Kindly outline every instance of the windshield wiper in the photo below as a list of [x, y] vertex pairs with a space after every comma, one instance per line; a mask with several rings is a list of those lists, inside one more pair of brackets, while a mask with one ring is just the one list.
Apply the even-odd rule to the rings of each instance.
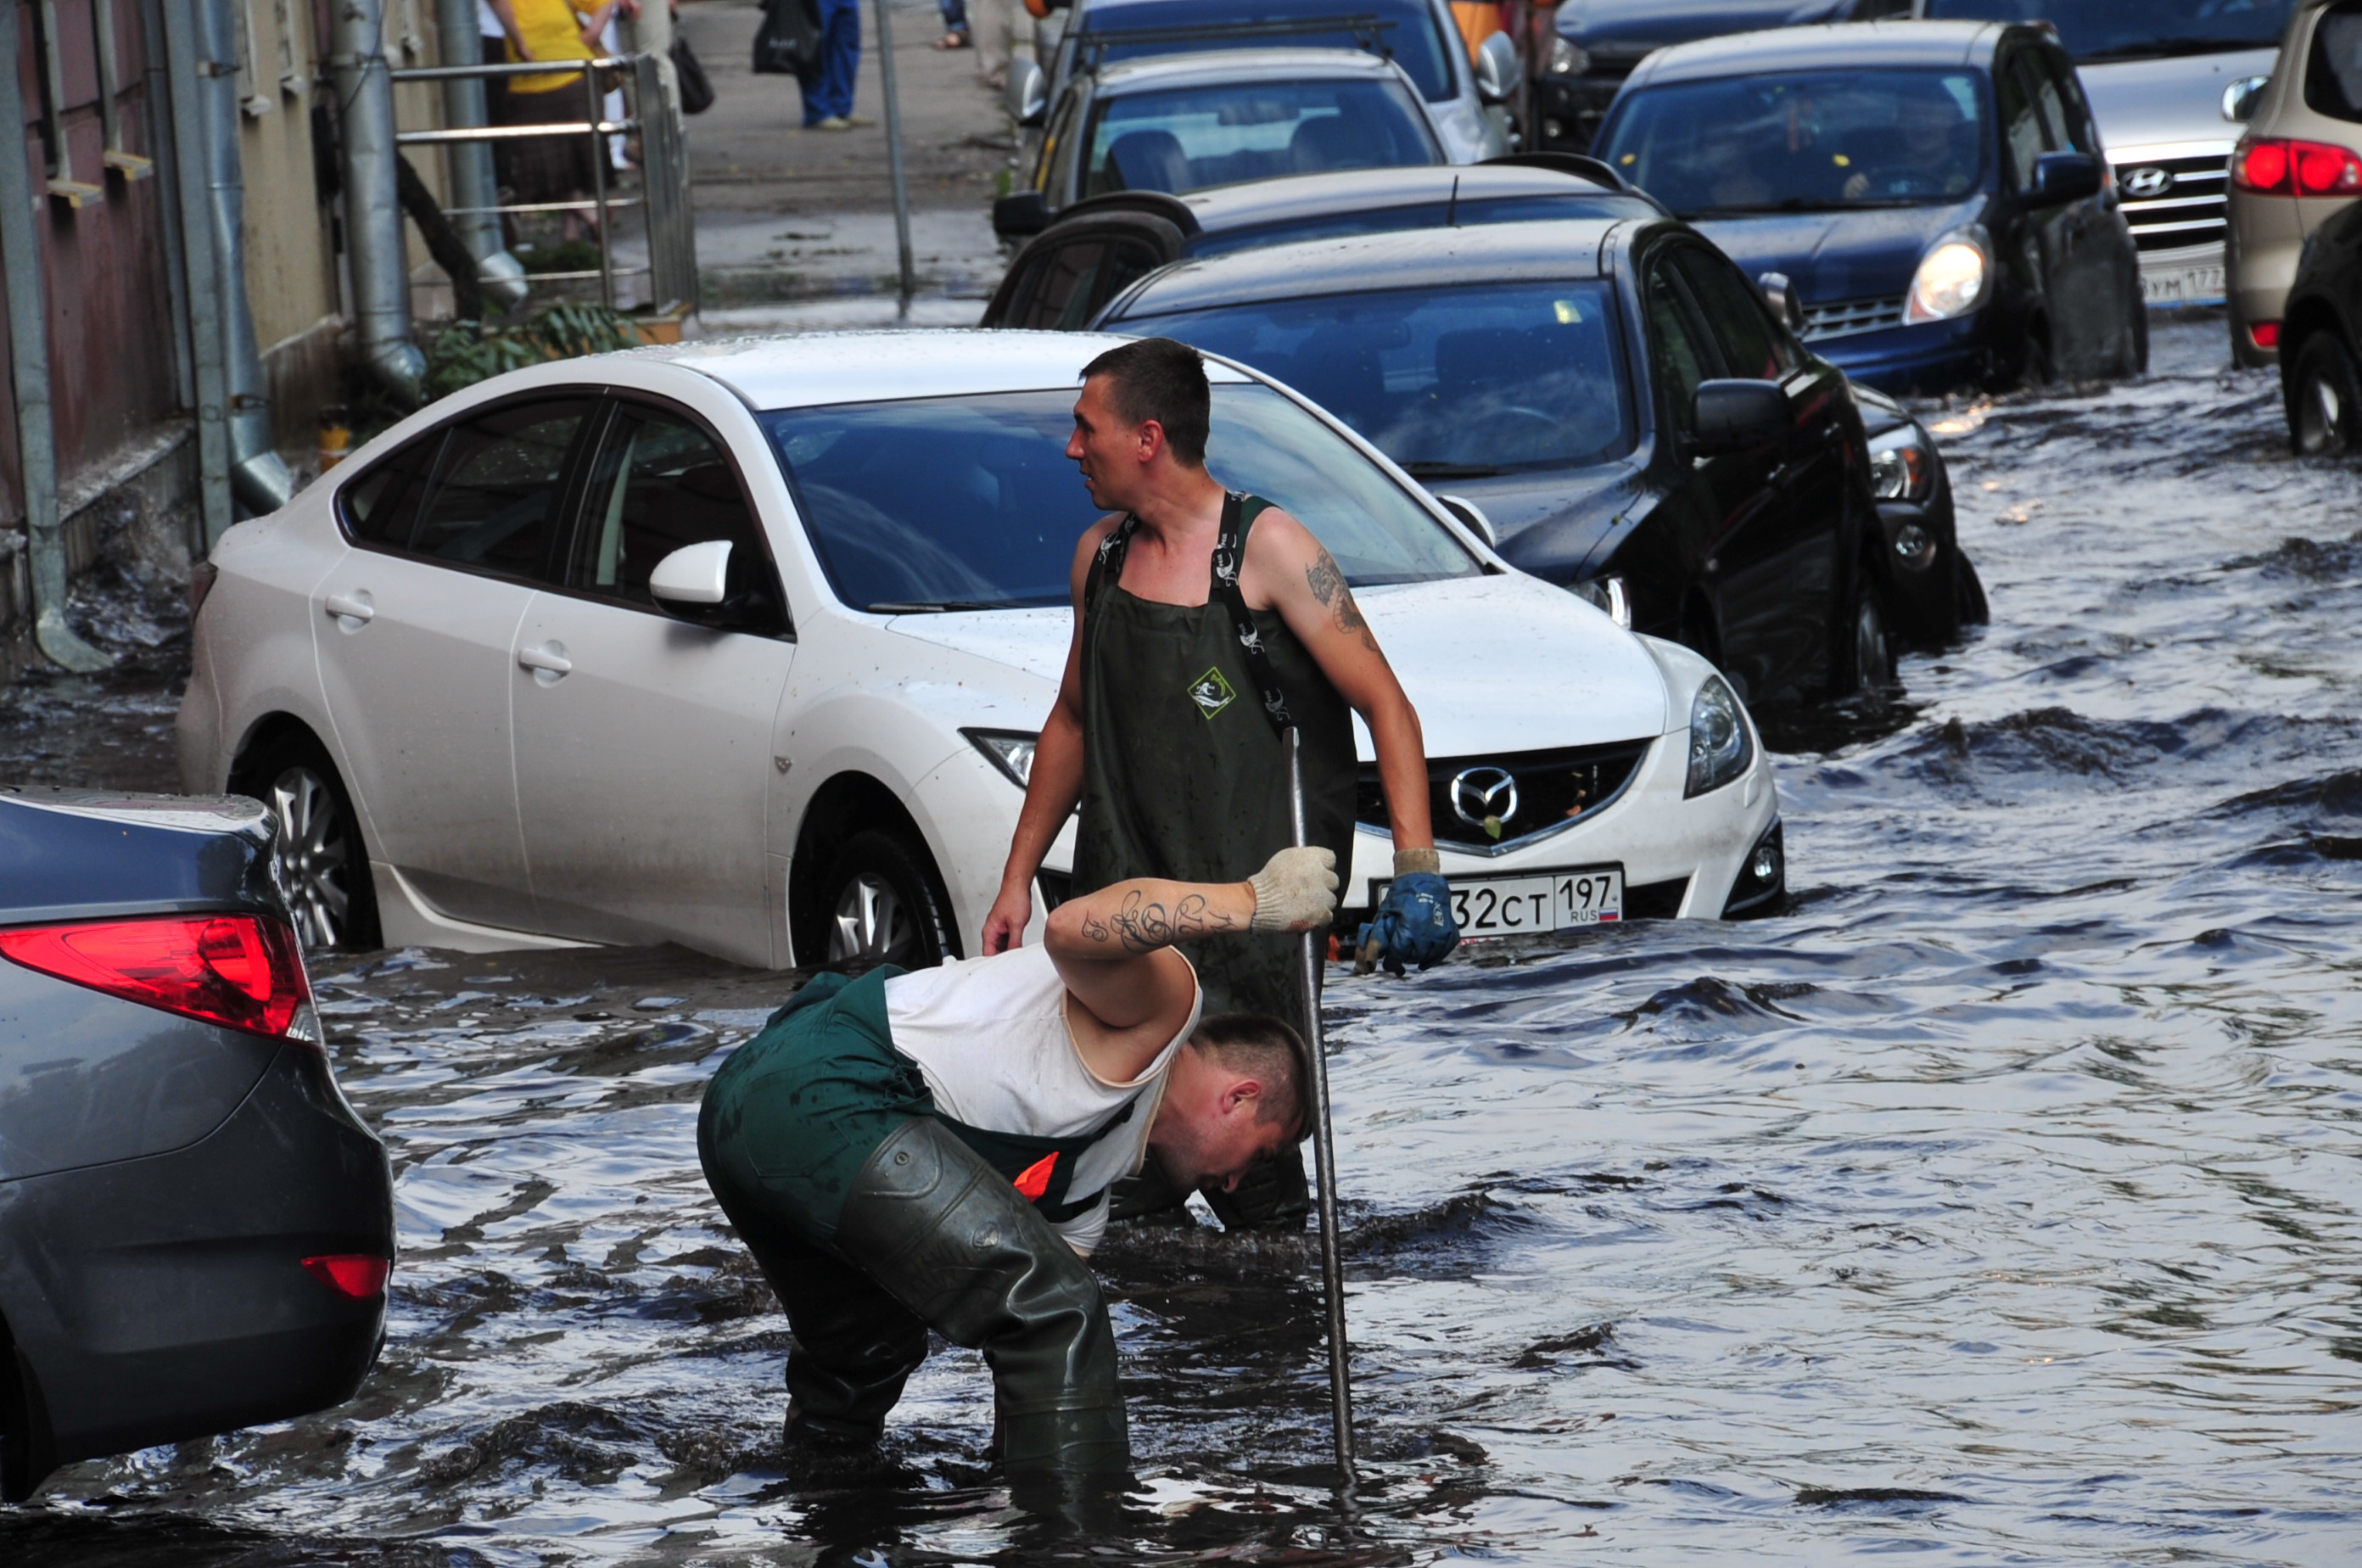
[[2077, 58], [2081, 64], [2148, 58], [2162, 58], [2273, 48], [2273, 41], [2220, 38], [2172, 37], [2131, 42], [2109, 49], [2085, 52]]
[[1400, 465], [1406, 472], [1416, 478], [1459, 479], [1495, 477], [1500, 470], [1494, 466], [1438, 461], [1411, 461]]
[[866, 613], [889, 614], [928, 613], [966, 611], [987, 611], [1011, 607], [1006, 602], [947, 601], [925, 602], [883, 602], [872, 603], [865, 607]]

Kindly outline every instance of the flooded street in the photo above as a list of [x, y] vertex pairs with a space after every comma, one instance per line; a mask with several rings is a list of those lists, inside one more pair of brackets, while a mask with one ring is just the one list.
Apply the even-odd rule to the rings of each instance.
[[[2147, 381], [1933, 410], [1993, 621], [1962, 648], [1904, 661], [1904, 699], [1884, 715], [1816, 716], [1776, 734], [1794, 910], [1751, 925], [1651, 922], [1466, 955], [1410, 980], [1331, 978], [1329, 1015], [1365, 1485], [1349, 1500], [1326, 1488], [1327, 1390], [1312, 1239], [1120, 1229], [1098, 1257], [1121, 1339], [1141, 1487], [1120, 1521], [1081, 1537], [1016, 1511], [986, 1468], [991, 1386], [976, 1355], [939, 1350], [889, 1429], [896, 1477], [877, 1487], [801, 1490], [779, 1468], [785, 1323], [705, 1191], [693, 1144], [701, 1088], [793, 983], [670, 949], [319, 960], [314, 973], [341, 1082], [392, 1153], [402, 1234], [385, 1352], [358, 1401], [313, 1419], [63, 1470], [31, 1507], [0, 1513], [0, 1560], [17, 1564], [1017, 1563], [1088, 1562], [1825, 1563], [1840, 1555], [1905, 1551], [1942, 1562], [2326, 1564], [2353, 1559], [2362, 1523], [2362, 468], [2289, 458], [2276, 374], [2229, 371], [2219, 319], [2161, 326]], [[173, 642], [119, 589], [102, 633], [150, 652], [101, 682], [33, 677], [0, 697], [0, 771], [21, 779], [170, 789]]]

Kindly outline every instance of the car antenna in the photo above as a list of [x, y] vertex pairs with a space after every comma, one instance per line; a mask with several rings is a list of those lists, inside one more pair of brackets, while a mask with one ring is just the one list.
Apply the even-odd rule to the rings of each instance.
[[1461, 181], [1456, 173], [1452, 179], [1447, 211], [1447, 226], [1456, 227], [1456, 206], [1458, 187]]

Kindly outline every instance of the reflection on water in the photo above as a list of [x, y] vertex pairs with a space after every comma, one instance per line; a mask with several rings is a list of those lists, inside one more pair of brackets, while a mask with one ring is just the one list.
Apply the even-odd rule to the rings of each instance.
[[985, 1466], [988, 1383], [975, 1356], [943, 1350], [898, 1413], [882, 1482], [800, 1489], [777, 1465], [784, 1325], [706, 1198], [690, 1138], [700, 1085], [774, 1003], [782, 981], [672, 952], [392, 957], [322, 976], [341, 1075], [396, 1155], [403, 1244], [386, 1356], [357, 1403], [310, 1421], [74, 1468], [0, 1531], [12, 1562], [291, 1562], [1285, 1561], [1288, 1562], [1826, 1561], [1841, 1552], [1917, 1549], [1960, 1561], [2332, 1562], [2362, 1536], [2362, 1314], [2355, 1292], [2362, 997], [2352, 911], [2362, 884], [2362, 550], [2354, 469], [2285, 460], [2273, 378], [2203, 370], [2220, 325], [2159, 335], [2183, 363], [2137, 388], [1948, 411], [1941, 422], [1995, 624], [1960, 650], [1904, 664], [1909, 700], [1882, 718], [1793, 736], [1780, 771], [1798, 907], [1786, 919], [1733, 927], [1659, 922], [1482, 954], [1411, 981], [1337, 979], [1330, 994], [1367, 1486], [1348, 1511], [1325, 1488], [1326, 1387], [1310, 1241], [1131, 1230], [1101, 1255], [1126, 1354], [1143, 1489], [1089, 1537], [1017, 1510]]

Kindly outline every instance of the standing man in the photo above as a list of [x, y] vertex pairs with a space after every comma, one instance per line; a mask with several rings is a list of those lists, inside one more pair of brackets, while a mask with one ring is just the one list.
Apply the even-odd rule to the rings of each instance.
[[860, 0], [817, 0], [816, 9], [821, 36], [818, 60], [811, 75], [798, 77], [803, 99], [803, 127], [837, 132], [869, 125], [874, 122], [853, 112], [861, 44]]
[[[1038, 741], [1027, 794], [983, 942], [988, 955], [1015, 947], [1031, 917], [1032, 878], [1066, 817], [1081, 806], [1073, 885], [1078, 894], [1134, 876], [1217, 881], [1242, 877], [1292, 837], [1284, 745], [1271, 713], [1275, 703], [1299, 730], [1309, 843], [1330, 848], [1350, 874], [1358, 768], [1349, 712], [1361, 713], [1374, 741], [1395, 843], [1395, 880], [1364, 953], [1401, 964], [1439, 962], [1458, 941], [1430, 831], [1427, 767], [1419, 723], [1331, 556], [1300, 523], [1265, 499], [1230, 492], [1205, 467], [1211, 396], [1199, 353], [1172, 339], [1149, 338], [1108, 350], [1087, 366], [1068, 450], [1096, 503], [1113, 513], [1081, 537], [1071, 568], [1076, 624], [1059, 695]], [[1269, 936], [1224, 944], [1199, 963], [1209, 1008], [1271, 1013], [1315, 1038], [1301, 1010], [1295, 942]], [[1272, 1163], [1239, 1189], [1206, 1192], [1225, 1227], [1300, 1222], [1309, 1204], [1300, 1154]], [[1168, 1171], [1118, 1197], [1120, 1215], [1176, 1206], [1187, 1197], [1187, 1173]]]
[[817, 976], [715, 1075], [701, 1106], [698, 1151], [711, 1189], [770, 1282], [791, 1323], [786, 1441], [791, 1457], [807, 1462], [865, 1458], [934, 1332], [983, 1353], [995, 1376], [1001, 1464], [1011, 1476], [1120, 1474], [1130, 1459], [1112, 1330], [1087, 1256], [1107, 1222], [1109, 1184], [1137, 1167], [1148, 1148], [1187, 1179], [1228, 1185], [1307, 1129], [1310, 1068], [1302, 1041], [1279, 1020], [1245, 1014], [1205, 1019], [1196, 973], [1172, 944], [1202, 940], [1202, 950], [1328, 924], [1338, 882], [1326, 849], [1286, 848], [1247, 880], [1217, 886], [1136, 879], [1066, 902], [1051, 918], [1043, 945], [906, 975], [888, 965], [855, 980]]

